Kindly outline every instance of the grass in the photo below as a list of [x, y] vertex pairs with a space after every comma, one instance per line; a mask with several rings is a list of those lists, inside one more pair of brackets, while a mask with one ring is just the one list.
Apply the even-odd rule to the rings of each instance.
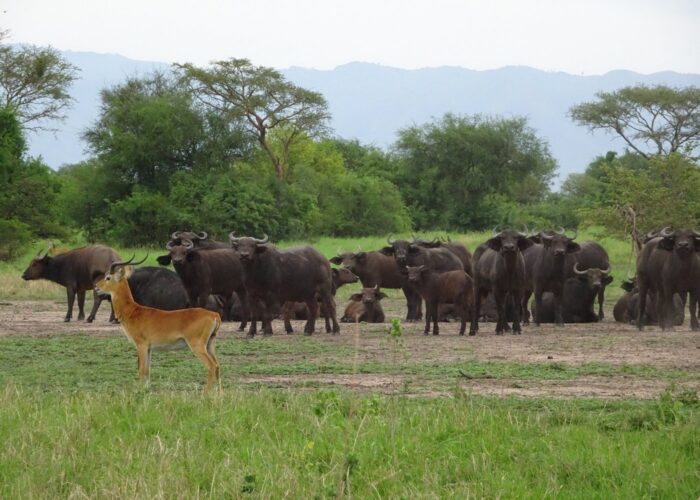
[[264, 389], [252, 391], [235, 388], [209, 398], [186, 392], [120, 389], [42, 393], [8, 383], [0, 391], [0, 498], [92, 497], [137, 498], [167, 497], [254, 498], [385, 498], [501, 497], [512, 498], [696, 498], [700, 492], [697, 467], [700, 456], [697, 402], [669, 392], [656, 402], [545, 401], [470, 397], [456, 392], [452, 398], [430, 399], [360, 395], [340, 391], [292, 392]]

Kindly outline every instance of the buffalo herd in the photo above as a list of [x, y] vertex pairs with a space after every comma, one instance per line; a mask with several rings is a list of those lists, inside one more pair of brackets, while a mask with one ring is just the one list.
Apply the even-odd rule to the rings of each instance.
[[[478, 333], [480, 320], [496, 321], [496, 333], [521, 334], [523, 324], [602, 322], [605, 288], [613, 281], [607, 251], [595, 241], [578, 242], [562, 228], [531, 233], [508, 229], [498, 230], [472, 253], [463, 244], [442, 239], [424, 240], [414, 236], [409, 240], [387, 238], [388, 245], [375, 251], [341, 252], [329, 259], [310, 246], [279, 249], [265, 236], [258, 238], [230, 234], [227, 242], [213, 241], [206, 232], [174, 232], [165, 246], [167, 253], [156, 258], [161, 267], [138, 267], [127, 279], [135, 300], [142, 305], [165, 310], [201, 307], [219, 312], [224, 320], [240, 321], [240, 331], [248, 327], [247, 337], [255, 337], [260, 320], [262, 335], [272, 335], [272, 319], [282, 317], [286, 333], [293, 333], [292, 319], [305, 319], [304, 335], [312, 335], [317, 318], [324, 317], [327, 333], [339, 334], [335, 297], [338, 287], [359, 281], [362, 291], [352, 294], [340, 322], [385, 322], [381, 301], [386, 297], [384, 289], [401, 289], [406, 299], [406, 321], [425, 321], [424, 335], [439, 333], [439, 322], [451, 318], [461, 322], [459, 334], [463, 335], [469, 322], [469, 336]], [[637, 259], [636, 276], [622, 283], [625, 293], [614, 306], [613, 315], [617, 322], [635, 323], [640, 330], [650, 324], [657, 324], [664, 330], [683, 323], [688, 304], [691, 330], [698, 330], [697, 307], [700, 296], [700, 231], [665, 228], [648, 234]], [[93, 287], [120, 257], [113, 249], [102, 245], [94, 245], [54, 254], [37, 254], [21, 277], [26, 280], [47, 279], [67, 288], [68, 309], [64, 321], [70, 321], [76, 295], [78, 300], [79, 320], [84, 318], [85, 292], [93, 289], [94, 303], [87, 320], [92, 322], [103, 298]]]

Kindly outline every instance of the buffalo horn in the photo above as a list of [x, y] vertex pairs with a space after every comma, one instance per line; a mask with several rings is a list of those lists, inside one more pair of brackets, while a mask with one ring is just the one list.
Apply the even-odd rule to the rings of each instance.
[[394, 242], [395, 241], [391, 239], [391, 236], [393, 235], [389, 234], [387, 237], [387, 241], [389, 245], [393, 246]]
[[540, 233], [540, 235], [541, 239], [545, 240], [550, 241], [553, 239], [555, 233], [553, 231], [549, 230], [545, 230]]
[[229, 239], [231, 243], [235, 243], [239, 241], [242, 238], [236, 237], [235, 238], [235, 233], [233, 230], [230, 234], [229, 232]]
[[499, 226], [497, 225], [493, 228], [492, 233], [493, 231], [493, 236], [496, 236], [501, 233], [499, 231]]
[[171, 251], [174, 245], [172, 240], [166, 244], [166, 249], [169, 251]]
[[194, 243], [189, 239], [185, 239], [183, 240], [182, 241], [182, 245], [189, 250], [190, 248], [191, 250], [194, 246]]
[[648, 241], [658, 236], [660, 232], [656, 231], [652, 230], [653, 231], [648, 232], [645, 238], [646, 241]]
[[176, 231], [171, 235], [171, 239], [178, 239], [181, 233], [180, 231]]
[[129, 260], [125, 261], [121, 261], [113, 262], [110, 267], [109, 274], [113, 274], [116, 268], [128, 265], [138, 265], [144, 262], [148, 257], [148, 252], [145, 257], [139, 261], [134, 263], [135, 253]]
[[607, 276], [611, 271], [611, 269], [609, 265], [608, 266], [606, 269], [602, 270], [601, 269], [601, 273]]
[[693, 233], [696, 238], [700, 238], [700, 232], [698, 231], [692, 230]]
[[[579, 270], [578, 265], [578, 263], [575, 263], [573, 271], [578, 275], [582, 275], [587, 274], [586, 271], [583, 271]], [[608, 271], [609, 273], [609, 268]]]
[[251, 238], [258, 244], [264, 244], [268, 242], [269, 241], [269, 237], [267, 234], [263, 233], [263, 238], [261, 239]]
[[207, 239], [208, 235], [208, 233], [203, 231], [201, 235], [196, 235], [198, 239], [205, 240], [203, 239]]
[[659, 232], [659, 236], [660, 236], [664, 238], [668, 238], [672, 236], [673, 234], [673, 230], [672, 232], [669, 226], [665, 227]]

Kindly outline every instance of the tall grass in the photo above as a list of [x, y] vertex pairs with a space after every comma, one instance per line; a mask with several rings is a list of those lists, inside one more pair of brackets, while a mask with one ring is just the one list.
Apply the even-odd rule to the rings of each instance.
[[250, 495], [263, 498], [335, 498], [342, 496], [361, 498], [489, 498], [500, 497], [513, 498], [696, 498], [700, 492], [697, 464], [700, 460], [697, 409], [671, 396], [656, 402], [615, 404], [587, 401], [528, 401], [469, 397], [456, 393], [454, 398], [424, 400], [398, 397], [364, 396], [338, 391], [291, 393], [286, 391], [233, 389], [220, 396], [206, 397], [185, 393], [116, 390], [107, 392], [40, 393], [10, 385], [0, 388], [0, 498], [108, 497], [121, 498], [238, 498]]

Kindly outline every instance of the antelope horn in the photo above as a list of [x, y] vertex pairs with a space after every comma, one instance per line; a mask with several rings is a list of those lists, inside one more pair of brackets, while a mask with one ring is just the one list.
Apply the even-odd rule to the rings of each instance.
[[178, 239], [181, 233], [180, 231], [176, 231], [172, 233], [171, 238], [172, 239]]
[[254, 241], [259, 244], [264, 244], [268, 242], [269, 241], [269, 237], [267, 234], [263, 233], [263, 237], [264, 238], [260, 239], [253, 238]]
[[128, 265], [138, 265], [144, 262], [148, 257], [148, 252], [144, 258], [137, 262], [133, 263], [135, 257], [134, 253], [131, 258], [126, 261], [120, 261], [114, 262], [110, 265], [109, 274], [113, 274], [117, 267], [122, 267]]
[[578, 265], [578, 263], [575, 263], [573, 271], [578, 275], [583, 275], [588, 274], [586, 273], [588, 272], [579, 270]]
[[664, 238], [667, 238], [673, 235], [673, 231], [670, 230], [670, 227], [666, 226], [668, 227], [664, 227], [660, 232], [659, 235]]

